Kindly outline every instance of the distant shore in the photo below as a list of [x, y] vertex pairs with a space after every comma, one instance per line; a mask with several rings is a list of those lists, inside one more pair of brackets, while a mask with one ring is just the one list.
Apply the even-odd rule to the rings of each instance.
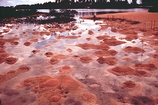
[[[103, 14], [96, 15], [96, 18], [99, 19], [114, 18], [120, 18], [130, 20], [142, 22], [145, 21], [157, 21], [158, 23], [158, 12], [149, 12], [146, 11], [142, 12], [131, 12], [117, 13]], [[85, 17], [81, 17], [84, 19], [93, 19], [93, 16], [83, 16]]]

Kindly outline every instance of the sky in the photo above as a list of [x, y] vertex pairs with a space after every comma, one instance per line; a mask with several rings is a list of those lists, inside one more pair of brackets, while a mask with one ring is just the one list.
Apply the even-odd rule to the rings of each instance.
[[[31, 4], [42, 3], [52, 1], [54, 0], [0, 0], [0, 6], [14, 6], [22, 4]], [[141, 1], [139, 0], [137, 0], [137, 3], [141, 3]], [[128, 0], [130, 2], [133, 0]]]

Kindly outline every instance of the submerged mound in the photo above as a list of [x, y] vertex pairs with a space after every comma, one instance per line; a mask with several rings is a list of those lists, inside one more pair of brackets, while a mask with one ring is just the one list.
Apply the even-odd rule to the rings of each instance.
[[80, 57], [80, 61], [83, 63], [90, 63], [93, 59], [87, 56], [82, 56], [84, 57]]
[[117, 66], [115, 67], [114, 67], [108, 70], [110, 72], [118, 76], [132, 75], [134, 74], [135, 70], [128, 66]]
[[98, 45], [85, 43], [83, 44], [77, 44], [76, 46], [80, 47], [85, 50], [92, 49], [109, 49], [109, 46], [106, 44], [102, 43]]
[[31, 42], [25, 42], [24, 45], [26, 46], [30, 46], [31, 44]]
[[136, 54], [146, 52], [144, 50], [138, 47], [131, 46], [127, 46], [127, 47], [123, 49], [125, 52], [132, 53]]
[[102, 64], [106, 63], [110, 65], [115, 65], [116, 64], [118, 60], [114, 57], [110, 57], [102, 58], [104, 57], [100, 57], [97, 59], [98, 63]]
[[18, 59], [13, 57], [9, 57], [5, 59], [5, 63], [9, 64], [13, 64], [17, 62], [18, 60]]
[[73, 69], [69, 66], [66, 65], [66, 66], [61, 67], [59, 70], [59, 72], [65, 74], [70, 73]]
[[115, 46], [125, 43], [124, 41], [120, 41], [114, 38], [110, 38], [102, 40], [105, 41], [103, 42], [110, 46]]
[[128, 66], [118, 66], [114, 67], [107, 70], [115, 75], [119, 76], [132, 75], [133, 75], [141, 77], [150, 77], [151, 75], [151, 74], [145, 71], [141, 70], [136, 70]]
[[134, 89], [140, 86], [138, 85], [140, 84], [137, 84], [133, 81], [129, 80], [124, 82], [123, 81], [122, 88], [129, 89]]
[[49, 63], [54, 64], [52, 65], [59, 63], [61, 61], [58, 59], [53, 57], [53, 58], [50, 59]]
[[53, 55], [53, 53], [51, 52], [46, 52], [45, 55], [47, 57], [52, 57]]
[[115, 50], [101, 50], [94, 52], [94, 56], [95, 55], [99, 57], [106, 56], [113, 56], [117, 54], [118, 52]]
[[140, 69], [152, 71], [158, 68], [154, 65], [156, 64], [148, 63], [150, 64], [135, 64], [134, 66], [138, 69]]

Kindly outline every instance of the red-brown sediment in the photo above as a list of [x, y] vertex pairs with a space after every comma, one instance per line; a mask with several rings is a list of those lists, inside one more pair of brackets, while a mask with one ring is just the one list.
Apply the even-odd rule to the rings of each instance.
[[47, 57], [52, 57], [54, 54], [51, 52], [46, 52], [45, 55]]
[[19, 67], [18, 70], [21, 71], [29, 71], [31, 68], [29, 66], [25, 66], [23, 65]]
[[[116, 18], [124, 17], [124, 19], [138, 21], [143, 21], [141, 22], [148, 21], [153, 21], [158, 20], [158, 18], [157, 20], [158, 14], [157, 13], [153, 13], [144, 11], [140, 12], [132, 12], [120, 13], [106, 14], [102, 14], [96, 15], [98, 19], [99, 18], [104, 19], [108, 17], [106, 16], [112, 16]], [[86, 18], [89, 19], [87, 18], [93, 19], [93, 16], [87, 16], [83, 17]], [[117, 23], [116, 21], [115, 23]], [[121, 23], [120, 25], [122, 25]]]
[[52, 77], [45, 75], [46, 76], [33, 77], [25, 80], [18, 86], [21, 87], [26, 86], [26, 87], [30, 86], [32, 87], [31, 90], [36, 93], [38, 93], [38, 100], [39, 104], [53, 104], [51, 105], [61, 104], [65, 102], [68, 98], [73, 96], [74, 95], [78, 98], [84, 100], [82, 101], [86, 103], [91, 102], [96, 102], [96, 97], [92, 93], [86, 92], [86, 91], [82, 89], [82, 84], [75, 80], [71, 77], [66, 75], [62, 75], [57, 77]]
[[141, 70], [137, 70], [137, 72], [136, 70], [134, 75], [141, 77], [150, 77], [151, 75], [151, 74], [145, 71]]
[[34, 38], [35, 39], [30, 39], [31, 42], [38, 42], [38, 39]]
[[150, 77], [151, 75], [151, 74], [145, 71], [140, 70], [136, 70], [128, 66], [118, 66], [108, 69], [108, 71], [118, 76], [132, 75], [138, 76], [141, 77]]
[[94, 33], [93, 31], [89, 30], [88, 29], [88, 34], [91, 35], [95, 34]]
[[110, 72], [118, 76], [132, 75], [134, 74], [135, 70], [128, 66], [117, 66], [115, 67], [114, 67], [108, 70]]
[[105, 35], [95, 37], [99, 40], [108, 39], [111, 37], [107, 35], [107, 34]]
[[126, 57], [121, 59], [127, 61], [132, 61], [134, 59]]
[[123, 49], [125, 52], [132, 53], [136, 54], [146, 52], [144, 50], [138, 47], [131, 46], [127, 46], [127, 47]]
[[154, 58], [158, 58], [158, 53], [154, 53], [156, 54], [150, 54], [148, 55]]
[[10, 55], [8, 53], [4, 51], [5, 52], [0, 53], [0, 58], [6, 58]]
[[73, 69], [69, 66], [64, 66], [60, 68], [59, 71], [61, 73], [65, 74], [70, 73]]
[[41, 36], [46, 35], [50, 35], [50, 32], [46, 31], [41, 32], [39, 33]]
[[138, 84], [137, 84], [134, 82], [130, 80], [123, 82], [122, 87], [122, 88], [129, 89], [134, 89], [138, 87], [140, 85]]
[[107, 44], [103, 43], [102, 43], [98, 45], [85, 43], [83, 44], [79, 44], [75, 45], [78, 46], [85, 50], [92, 49], [109, 49], [109, 46]]
[[59, 63], [61, 61], [57, 58], [54, 57], [50, 59], [49, 63], [54, 64], [52, 65]]
[[102, 64], [106, 63], [110, 65], [115, 65], [116, 64], [118, 60], [114, 57], [110, 57], [102, 58], [104, 57], [100, 57], [97, 59], [98, 63]]
[[65, 49], [69, 52], [72, 52], [72, 49], [69, 48]]
[[33, 31], [32, 34], [35, 35], [39, 35], [41, 33], [37, 31]]
[[40, 50], [33, 50], [32, 53], [36, 54], [40, 52]]
[[86, 93], [82, 94], [83, 101], [84, 100], [87, 102], [92, 102], [96, 100], [96, 96], [94, 94], [90, 93]]
[[117, 54], [118, 52], [114, 50], [101, 50], [94, 52], [94, 56], [95, 55], [99, 57], [106, 56], [113, 56]]
[[63, 54], [57, 53], [56, 54], [54, 53], [53, 57], [56, 58], [60, 59], [64, 59], [68, 58], [68, 56]]
[[56, 37], [59, 39], [63, 38], [70, 39], [75, 39], [81, 37], [79, 36], [60, 36], [62, 35]]
[[127, 42], [117, 40], [114, 38], [110, 38], [102, 40], [105, 41], [103, 42], [110, 46], [116, 46]]
[[80, 56], [80, 61], [83, 63], [90, 63], [93, 59], [87, 56], [82, 56], [81, 58]]
[[26, 46], [30, 46], [31, 44], [31, 42], [25, 42], [24, 45]]
[[78, 32], [78, 34], [82, 34], [82, 32]]
[[129, 41], [133, 40], [138, 38], [138, 35], [136, 34], [129, 34], [131, 35], [126, 35], [126, 38], [125, 39]]
[[10, 43], [13, 45], [18, 45], [20, 43], [16, 41], [14, 41]]
[[156, 64], [150, 63], [146, 64], [136, 64], [133, 66], [137, 69], [146, 70], [152, 71], [157, 69], [158, 68], [154, 65]]
[[9, 64], [13, 64], [17, 62], [18, 60], [18, 59], [13, 57], [9, 57], [5, 59], [5, 63]]
[[29, 71], [31, 68], [27, 66], [21, 66], [16, 70], [11, 70], [5, 74], [0, 74], [0, 85], [2, 85], [2, 84], [7, 82], [9, 80], [13, 78], [22, 73]]
[[92, 39], [90, 38], [86, 38], [87, 41], [90, 41]]
[[0, 59], [0, 64], [6, 61], [5, 60], [5, 59], [6, 58], [2, 57]]

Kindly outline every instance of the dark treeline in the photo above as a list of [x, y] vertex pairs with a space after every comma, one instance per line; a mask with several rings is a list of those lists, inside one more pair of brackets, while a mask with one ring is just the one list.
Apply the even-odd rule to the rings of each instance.
[[39, 3], [31, 5], [18, 5], [13, 8], [20, 9], [53, 9], [70, 8], [77, 8], [75, 9], [80, 8], [129, 8], [144, 7], [153, 6], [155, 7], [157, 3], [158, 5], [158, 0], [142, 0], [142, 3], [141, 4], [137, 4], [137, 0], [132, 0], [132, 4], [131, 2], [129, 5], [128, 0], [109, 0], [111, 1], [107, 0], [57, 0], [54, 2], [46, 2], [42, 4]]
[[36, 14], [37, 12], [37, 10], [35, 9], [17, 9], [13, 7], [0, 7], [0, 20], [2, 18], [9, 17], [7, 18], [13, 17], [17, 18], [26, 16]]
[[73, 10], [63, 9], [61, 9], [58, 11], [54, 9], [50, 9], [50, 12], [48, 13], [43, 13], [37, 12], [37, 9], [29, 9], [27, 8], [23, 9], [19, 9], [12, 7], [1, 7], [0, 10], [1, 11], [0, 14], [0, 26], [1, 24], [12, 23], [35, 23], [42, 24], [54, 22], [62, 23], [73, 21], [74, 19], [75, 14], [77, 14], [77, 11]]

